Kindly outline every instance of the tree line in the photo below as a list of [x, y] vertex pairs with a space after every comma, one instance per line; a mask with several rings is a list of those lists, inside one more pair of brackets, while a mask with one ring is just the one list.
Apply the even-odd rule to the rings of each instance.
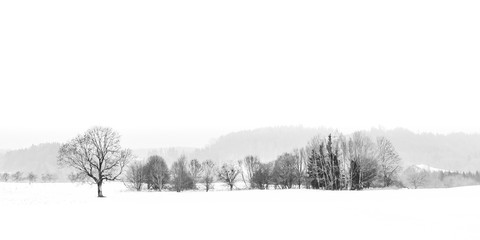
[[137, 161], [129, 165], [127, 169], [124, 181], [128, 188], [139, 191], [143, 189], [156, 191], [169, 190], [173, 190], [178, 192], [193, 189], [197, 189], [197, 184], [201, 183], [204, 185], [207, 192], [212, 189], [212, 185], [215, 179], [216, 169], [215, 162], [208, 160], [201, 162], [195, 159], [188, 161], [185, 156], [181, 156], [178, 160], [173, 163], [170, 169], [164, 159], [156, 154], [148, 158], [146, 162]]
[[14, 173], [0, 173], [0, 181], [3, 182], [26, 182], [33, 183], [38, 181], [47, 182], [55, 182], [58, 178], [56, 174], [48, 173], [41, 174], [40, 176], [32, 172], [27, 173], [25, 176], [25, 172], [18, 171]]
[[[77, 171], [68, 176], [73, 181], [88, 179], [97, 185], [98, 197], [103, 197], [102, 186], [103, 182], [121, 180], [130, 188], [139, 191], [145, 189], [153, 191], [171, 190], [179, 192], [204, 186], [206, 191], [212, 190], [215, 182], [222, 182], [231, 190], [236, 188], [259, 189], [283, 189], [298, 188], [336, 190], [360, 190], [373, 187], [388, 187], [392, 186], [405, 187], [405, 182], [412, 183], [405, 180], [408, 171], [402, 171], [401, 159], [392, 143], [386, 137], [377, 137], [373, 139], [363, 132], [356, 132], [347, 137], [340, 133], [326, 136], [317, 136], [310, 140], [306, 146], [280, 155], [275, 160], [268, 162], [262, 162], [258, 157], [251, 155], [232, 163], [217, 164], [211, 160], [200, 161], [196, 159], [188, 160], [183, 154], [169, 167], [163, 158], [157, 155], [151, 156], [144, 162], [140, 161], [134, 161], [130, 150], [120, 147], [120, 135], [116, 132], [109, 128], [95, 127], [62, 145], [59, 151], [58, 162], [61, 166], [69, 166]], [[420, 173], [420, 178], [415, 182], [422, 182], [424, 177]], [[415, 183], [415, 188], [422, 184]], [[419, 177], [416, 173], [412, 176]]]
[[432, 172], [424, 170], [414, 166], [409, 166], [403, 173], [402, 179], [404, 183], [407, 187], [415, 188], [444, 188], [465, 186], [476, 185], [480, 184], [480, 174], [477, 170], [475, 173], [471, 172], [445, 171], [436, 171]]
[[180, 157], [169, 169], [164, 159], [157, 155], [149, 157], [146, 163], [138, 162], [131, 164], [127, 170], [125, 181], [130, 188], [140, 191], [145, 183], [148, 190], [163, 190], [167, 185], [171, 190], [180, 191], [197, 188], [197, 183], [205, 186], [206, 191], [212, 188], [212, 183], [216, 181], [223, 182], [232, 191], [236, 185], [240, 184], [249, 189], [279, 189], [304, 188], [334, 190], [358, 190], [371, 187], [388, 187], [399, 183], [399, 177], [401, 160], [394, 147], [388, 139], [381, 137], [377, 138], [375, 142], [361, 132], [356, 132], [349, 139], [340, 134], [335, 137], [331, 135], [324, 138], [319, 136], [312, 139], [306, 147], [282, 154], [276, 160], [264, 163], [256, 156], [248, 156], [234, 163], [226, 163], [217, 167], [215, 163], [210, 160], [200, 162], [196, 159], [187, 161], [185, 156]]

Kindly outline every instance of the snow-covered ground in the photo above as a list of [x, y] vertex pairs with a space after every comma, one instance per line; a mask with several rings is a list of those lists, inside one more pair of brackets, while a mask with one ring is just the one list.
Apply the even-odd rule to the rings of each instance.
[[0, 183], [0, 239], [184, 239], [340, 239], [380, 239], [384, 240], [397, 239], [480, 239], [480, 186], [445, 189], [410, 190], [346, 191], [337, 192], [312, 190], [270, 190], [195, 192], [130, 192], [120, 183], [107, 183], [104, 188], [104, 194], [108, 197], [102, 199], [96, 198], [96, 186], [66, 183]]
[[420, 165], [414, 165], [420, 170], [424, 170], [428, 172], [443, 172], [447, 173], [448, 172], [453, 172], [448, 170], [436, 168], [423, 164], [418, 164]]

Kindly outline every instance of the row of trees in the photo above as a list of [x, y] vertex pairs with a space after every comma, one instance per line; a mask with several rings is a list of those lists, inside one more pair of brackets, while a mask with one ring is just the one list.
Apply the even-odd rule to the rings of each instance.
[[242, 179], [249, 188], [266, 189], [270, 186], [277, 188], [286, 188], [301, 187], [317, 189], [338, 190], [344, 189], [359, 190], [370, 186], [387, 187], [398, 183], [401, 170], [401, 160], [392, 143], [387, 139], [382, 137], [372, 140], [362, 132], [356, 132], [349, 139], [340, 134], [335, 137], [331, 135], [325, 138], [318, 136], [312, 139], [305, 148], [296, 149], [290, 153], [285, 153], [278, 157], [274, 162], [262, 163], [255, 156], [248, 156], [238, 162]]
[[401, 160], [392, 143], [387, 139], [383, 137], [379, 137], [374, 141], [362, 132], [355, 132], [348, 138], [340, 134], [334, 138], [331, 134], [326, 138], [316, 137], [309, 143], [305, 150], [308, 156], [307, 165], [307, 175], [312, 188], [322, 188], [332, 190], [348, 189], [353, 190], [359, 190], [370, 187], [374, 185], [380, 187], [388, 187], [398, 181], [398, 175], [401, 170]]
[[174, 162], [170, 170], [164, 160], [158, 156], [151, 156], [146, 163], [136, 162], [129, 167], [126, 177], [126, 181], [132, 189], [141, 190], [144, 183], [148, 189], [161, 191], [167, 184], [177, 191], [188, 189], [195, 189], [197, 183], [203, 183], [207, 191], [211, 188], [211, 183], [217, 180], [227, 184], [231, 191], [239, 181], [243, 183], [247, 189], [267, 189], [271, 187], [280, 189], [299, 188], [303, 187], [316, 189], [339, 190], [344, 189], [359, 190], [367, 187], [376, 186], [387, 187], [398, 182], [398, 175], [401, 169], [400, 164], [400, 158], [391, 142], [387, 139], [382, 137], [377, 138], [375, 142], [361, 132], [356, 132], [349, 138], [339, 135], [335, 138], [331, 135], [325, 138], [319, 137], [313, 138], [305, 148], [299, 149], [281, 155], [275, 160], [264, 164], [256, 156], [247, 156], [233, 164], [224, 164], [218, 168], [209, 160], [200, 163], [196, 158], [188, 162], [184, 156]]
[[291, 171], [292, 164], [297, 158], [291, 154], [287, 153], [279, 157], [279, 159], [273, 163], [261, 163], [257, 157], [252, 156], [248, 156], [234, 164], [224, 164], [219, 167], [211, 160], [207, 160], [200, 162], [196, 159], [187, 161], [185, 156], [180, 157], [169, 169], [163, 158], [155, 155], [148, 158], [147, 163], [139, 162], [134, 162], [128, 167], [125, 179], [128, 187], [140, 191], [145, 185], [147, 189], [160, 191], [166, 188], [179, 192], [184, 190], [193, 189], [197, 189], [197, 184], [202, 184], [207, 192], [213, 188], [213, 183], [217, 181], [223, 182], [232, 191], [238, 182], [242, 182], [249, 188], [267, 189], [272, 184], [277, 188], [290, 188], [296, 183], [295, 180], [299, 173], [298, 171]]
[[[188, 161], [185, 156], [181, 156], [178, 160], [173, 163], [170, 169], [163, 158], [157, 155], [153, 155], [148, 158], [146, 162], [142, 162], [138, 161], [133, 163], [128, 167], [125, 178], [125, 184], [131, 189], [139, 191], [146, 187], [146, 189], [156, 191], [161, 191], [165, 189], [174, 190], [178, 192], [191, 189], [197, 189], [197, 184], [203, 184], [207, 192], [213, 188], [213, 183], [218, 173], [218, 179], [223, 179], [230, 183], [231, 189], [233, 189], [233, 185], [238, 171], [234, 168], [229, 169], [229, 165], [222, 166], [222, 171], [218, 171], [214, 162], [208, 160], [201, 162], [195, 159]], [[229, 172], [230, 169], [234, 172]]]
[[247, 187], [251, 189], [268, 189], [271, 185], [275, 188], [291, 188], [295, 186], [301, 187], [304, 183], [306, 168], [306, 155], [304, 151], [296, 150], [292, 153], [285, 153], [278, 157], [275, 161], [267, 163], [262, 163], [256, 156], [248, 156], [237, 162], [242, 180]]
[[336, 190], [358, 190], [374, 186], [379, 187], [387, 187], [393, 184], [399, 184], [400, 158], [394, 147], [388, 139], [380, 137], [374, 141], [359, 131], [349, 138], [339, 135], [335, 138], [331, 135], [325, 138], [319, 137], [313, 138], [305, 148], [295, 150], [281, 155], [275, 160], [264, 164], [256, 156], [247, 156], [233, 164], [225, 164], [216, 169], [214, 162], [207, 160], [201, 163], [195, 159], [188, 162], [183, 156], [175, 162], [169, 170], [164, 160], [158, 156], [151, 156], [146, 163], [136, 162], [129, 167], [126, 179], [130, 187], [137, 190], [142, 190], [142, 184], [146, 184], [148, 189], [161, 191], [168, 182], [175, 191], [181, 191], [187, 189], [195, 189], [197, 183], [203, 183], [207, 191], [211, 188], [211, 183], [218, 180], [228, 185], [230, 190], [234, 189], [235, 185], [241, 182], [249, 189], [273, 189], [306, 188]]
[[24, 175], [24, 173], [20, 171], [18, 171], [12, 174], [8, 173], [4, 173], [0, 174], [0, 181], [5, 182], [10, 182], [8, 181], [16, 182], [20, 182], [27, 181], [30, 183], [36, 182], [40, 180], [43, 182], [54, 182], [57, 180], [57, 176], [55, 174], [45, 173], [47, 174], [42, 174], [39, 178], [38, 175], [32, 172], [28, 173], [29, 174]]
[[[131, 161], [133, 157], [130, 150], [122, 148], [120, 144], [120, 135], [110, 128], [98, 127], [94, 127], [66, 143], [61, 146], [58, 155], [58, 165], [72, 168], [77, 171], [69, 176], [70, 181], [76, 181], [79, 179], [86, 179], [93, 182], [97, 185], [97, 197], [104, 197], [102, 189], [104, 181], [114, 181], [120, 179], [125, 169]], [[216, 173], [215, 166], [212, 161], [206, 161], [202, 163], [193, 160], [188, 163], [184, 155], [174, 163], [169, 170], [164, 160], [160, 157], [156, 156], [152, 156], [147, 163], [135, 162], [130, 164], [126, 176], [126, 181], [130, 187], [138, 190], [142, 189], [142, 185], [146, 183], [148, 189], [157, 190], [161, 191], [169, 182], [174, 190], [179, 191], [195, 188], [197, 179], [202, 178], [202, 182], [206, 184], [206, 190], [210, 189], [213, 178]], [[236, 169], [225, 164], [221, 169], [226, 171], [218, 174], [219, 179], [224, 179], [230, 183], [231, 189], [233, 189], [233, 183], [238, 173]]]
[[159, 191], [170, 189], [178, 192], [189, 189], [196, 189], [199, 183], [204, 185], [207, 192], [212, 188], [215, 181], [224, 182], [232, 191], [237, 183], [242, 181], [246, 188], [254, 189], [285, 188], [306, 188], [336, 190], [359, 190], [371, 187], [388, 187], [392, 185], [402, 185], [399, 176], [401, 172], [401, 160], [392, 143], [384, 137], [379, 137], [373, 140], [362, 132], [355, 132], [349, 137], [339, 134], [313, 138], [306, 147], [282, 154], [275, 160], [264, 164], [256, 156], [248, 156], [232, 164], [224, 164], [218, 167], [212, 161], [208, 160], [201, 162], [195, 159], [188, 161], [183, 155], [168, 168], [164, 159], [159, 156], [152, 156], [145, 162], [133, 162], [128, 165], [132, 158], [131, 150], [120, 148], [120, 135], [109, 128], [95, 127], [80, 135], [69, 142], [62, 145], [59, 151], [58, 161], [59, 165], [73, 167], [78, 171], [68, 177], [73, 181], [80, 179], [89, 179], [98, 185], [98, 197], [103, 197], [102, 188], [103, 181], [113, 181], [119, 179], [127, 166], [128, 170], [124, 178], [125, 183], [132, 189], [141, 190], [145, 187], [150, 190]]
[[480, 174], [478, 171], [474, 173], [470, 172], [439, 171], [432, 172], [421, 169], [415, 166], [411, 166], [404, 171], [402, 178], [404, 185], [408, 187], [415, 188], [435, 188], [456, 187], [463, 186], [476, 185], [480, 184]]
[[325, 138], [318, 136], [312, 139], [305, 148], [296, 149], [289, 153], [284, 153], [274, 161], [267, 163], [262, 163], [255, 156], [248, 156], [238, 162], [241, 177], [247, 188], [265, 189], [272, 188], [306, 188], [336, 190], [346, 189], [357, 190], [373, 186], [386, 187], [399, 183], [399, 174], [401, 170], [401, 160], [392, 143], [387, 139], [382, 137], [372, 140], [362, 132], [356, 132], [349, 139], [340, 134], [335, 137], [331, 135]]

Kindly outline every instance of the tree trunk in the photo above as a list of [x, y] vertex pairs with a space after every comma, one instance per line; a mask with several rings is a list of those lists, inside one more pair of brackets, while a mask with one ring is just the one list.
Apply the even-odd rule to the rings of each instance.
[[103, 181], [98, 181], [97, 183], [98, 193], [98, 197], [104, 197], [102, 191], [102, 187]]
[[233, 189], [233, 184], [230, 184], [230, 191], [234, 190]]

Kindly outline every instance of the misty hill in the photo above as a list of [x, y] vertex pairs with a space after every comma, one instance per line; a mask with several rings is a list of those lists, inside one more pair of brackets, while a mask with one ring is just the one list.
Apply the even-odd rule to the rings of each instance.
[[[417, 134], [404, 129], [385, 130], [377, 129], [372, 129], [366, 133], [372, 137], [381, 136], [385, 136], [391, 140], [402, 158], [405, 165], [410, 165], [425, 164], [437, 168], [460, 171], [473, 171], [480, 170], [480, 134], [468, 134], [458, 133], [445, 135], [429, 134]], [[276, 128], [265, 128], [247, 131], [232, 133], [221, 137], [212, 144], [191, 154], [190, 157], [202, 159], [210, 159], [221, 162], [238, 160], [249, 154], [257, 155], [264, 162], [273, 160], [282, 153], [293, 150], [295, 148], [304, 147], [311, 138], [318, 134], [325, 136], [335, 131], [328, 129], [320, 129], [297, 127], [278, 127]]]
[[37, 174], [52, 173], [59, 175], [64, 175], [67, 169], [59, 169], [57, 165], [57, 154], [60, 147], [60, 143], [42, 143], [44, 144], [34, 145], [28, 148], [24, 149], [9, 151], [5, 152], [4, 154], [0, 155], [0, 172], [12, 172], [20, 171], [25, 173], [32, 172]]
[[480, 134], [474, 134], [456, 133], [444, 135], [428, 133], [416, 134], [408, 130], [403, 129], [387, 130], [372, 129], [369, 133], [374, 136], [383, 135], [390, 139], [397, 149], [405, 164], [412, 165], [424, 164], [436, 168], [457, 171], [473, 171], [480, 170]]
[[132, 149], [132, 151], [135, 156], [138, 160], [144, 160], [148, 158], [149, 156], [156, 155], [162, 156], [168, 164], [169, 165], [183, 155], [187, 156], [191, 156], [194, 151], [197, 149], [193, 148], [183, 147], [170, 147], [168, 148], [156, 148]]
[[335, 130], [322, 128], [286, 127], [270, 127], [231, 133], [220, 137], [211, 144], [202, 149], [198, 149], [189, 156], [201, 159], [211, 159], [218, 162], [224, 162], [235, 161], [241, 159], [247, 155], [257, 155], [263, 161], [269, 161], [273, 160], [284, 152], [303, 147], [307, 144], [310, 139], [319, 134], [326, 135]]
[[432, 173], [445, 172], [443, 173], [451, 172], [448, 170], [435, 168], [424, 164], [419, 164], [417, 165], [412, 165], [412, 166], [417, 172], [420, 171], [426, 171]]
[[[169, 165], [176, 159], [183, 154], [190, 158], [196, 158], [200, 160], [209, 159], [219, 162], [235, 161], [241, 159], [247, 155], [257, 155], [264, 162], [273, 160], [282, 153], [291, 151], [296, 148], [304, 147], [312, 137], [319, 134], [325, 136], [335, 131], [331, 129], [321, 128], [287, 127], [272, 127], [231, 133], [220, 137], [211, 144], [201, 149], [181, 148], [133, 149], [134, 154], [140, 159], [144, 159], [151, 155], [156, 154], [165, 158]], [[475, 171], [480, 170], [480, 134], [468, 134], [458, 133], [445, 135], [431, 134], [418, 134], [402, 129], [389, 130], [373, 129], [366, 133], [373, 137], [378, 136], [385, 136], [391, 140], [402, 158], [405, 165], [416, 165], [423, 164], [435, 168], [456, 171]], [[70, 171], [66, 169], [59, 169], [57, 165], [57, 154], [60, 144], [56, 143], [46, 143], [32, 146], [25, 149], [10, 151], [0, 154], [0, 172], [13, 172], [17, 171], [32, 172], [37, 174], [48, 173], [56, 173], [63, 176]]]

